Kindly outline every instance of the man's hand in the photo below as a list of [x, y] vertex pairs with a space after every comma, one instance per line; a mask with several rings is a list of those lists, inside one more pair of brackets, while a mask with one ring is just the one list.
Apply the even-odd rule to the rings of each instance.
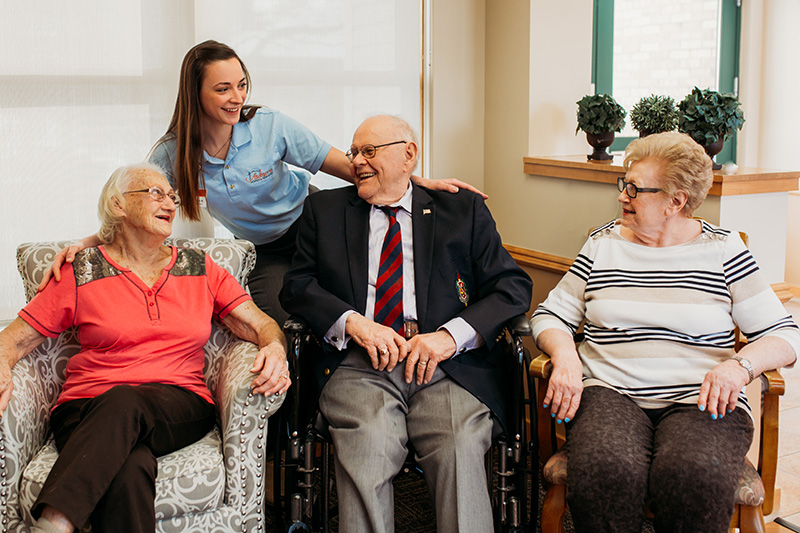
[[372, 363], [373, 368], [377, 370], [391, 372], [398, 362], [405, 359], [408, 351], [408, 345], [405, 339], [390, 328], [375, 322], [357, 313], [353, 313], [346, 318], [345, 331], [358, 345], [365, 349]]
[[273, 342], [260, 349], [249, 372], [259, 375], [252, 381], [252, 388], [254, 393], [263, 394], [265, 397], [276, 393], [281, 394], [287, 391], [291, 384], [285, 348], [281, 342]]
[[415, 335], [408, 342], [409, 348], [405, 371], [405, 381], [410, 384], [415, 373], [417, 385], [430, 382], [439, 363], [450, 358], [455, 353], [457, 346], [455, 341], [448, 331], [443, 329], [432, 333]]

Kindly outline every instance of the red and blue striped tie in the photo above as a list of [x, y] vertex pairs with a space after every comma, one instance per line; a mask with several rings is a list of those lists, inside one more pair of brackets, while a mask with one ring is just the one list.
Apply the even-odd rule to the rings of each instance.
[[402, 335], [404, 322], [403, 307], [403, 261], [401, 231], [396, 216], [399, 207], [379, 206], [389, 217], [389, 226], [384, 239], [381, 251], [378, 275], [376, 286], [375, 322], [385, 325]]

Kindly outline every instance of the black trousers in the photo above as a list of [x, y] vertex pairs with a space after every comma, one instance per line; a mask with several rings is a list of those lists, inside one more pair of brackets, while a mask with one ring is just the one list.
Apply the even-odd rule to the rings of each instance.
[[33, 515], [38, 518], [44, 506], [49, 505], [63, 513], [79, 528], [90, 520], [94, 532], [153, 532], [155, 528], [155, 480], [157, 472], [157, 457], [177, 450], [199, 440], [211, 429], [215, 420], [215, 408], [200, 396], [179, 386], [152, 383], [135, 386], [117, 386], [94, 398], [69, 401], [56, 408], [51, 416], [51, 425], [60, 455], [51, 471], [33, 508]]
[[291, 266], [292, 258], [296, 249], [295, 241], [297, 232], [298, 222], [294, 223], [286, 234], [274, 242], [256, 246], [256, 264], [248, 279], [248, 288], [252, 298], [257, 307], [276, 321], [282, 327], [289, 315], [282, 307], [279, 301], [279, 294], [283, 284], [284, 276]]
[[[257, 261], [248, 279], [248, 289], [253, 300], [257, 307], [272, 318], [282, 327], [289, 315], [282, 307], [279, 301], [279, 293], [282, 287], [285, 274], [290, 269], [293, 256], [296, 250], [296, 238], [300, 222], [299, 217], [290, 227], [284, 235], [272, 242], [256, 246]], [[313, 194], [320, 190], [316, 187], [309, 184], [308, 193]]]
[[577, 532], [621, 532], [640, 533], [643, 524], [645, 499], [649, 494], [656, 532], [726, 532], [732, 515], [735, 492], [753, 434], [752, 418], [740, 408], [714, 421], [708, 413], [699, 411], [696, 405], [681, 405], [655, 410], [643, 410], [627, 397], [605, 387], [592, 386], [585, 389], [575, 418], [568, 426], [568, 502]]

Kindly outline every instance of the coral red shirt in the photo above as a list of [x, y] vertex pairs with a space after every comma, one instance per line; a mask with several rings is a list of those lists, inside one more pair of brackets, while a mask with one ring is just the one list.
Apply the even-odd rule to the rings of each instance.
[[119, 384], [133, 385], [156, 382], [181, 386], [214, 403], [204, 380], [204, 346], [210, 335], [212, 317], [222, 319], [233, 309], [250, 298], [232, 275], [217, 265], [201, 250], [172, 248], [172, 259], [153, 286], [149, 287], [131, 271], [115, 263], [101, 246], [80, 251], [73, 263], [62, 268], [60, 282], [50, 282], [18, 315], [40, 333], [53, 338], [72, 326], [76, 326], [81, 349], [67, 364], [66, 381], [56, 405], [75, 399], [94, 397]]

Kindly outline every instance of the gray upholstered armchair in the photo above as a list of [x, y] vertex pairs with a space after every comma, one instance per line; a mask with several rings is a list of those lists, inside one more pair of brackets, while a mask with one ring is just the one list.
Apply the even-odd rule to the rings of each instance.
[[[218, 407], [219, 424], [200, 441], [159, 459], [155, 506], [158, 532], [196, 531], [255, 532], [264, 530], [264, 474], [267, 418], [277, 411], [284, 396], [267, 398], [250, 393], [251, 375], [249, 371], [258, 350], [254, 344], [240, 340], [216, 322], [206, 347], [206, 380]], [[14, 391], [10, 405], [0, 420], [0, 511], [2, 515], [1, 531], [27, 532], [32, 522], [30, 510], [57, 455], [49, 428], [49, 415], [63, 384], [66, 362], [79, 348], [75, 330], [71, 328], [56, 339], [48, 339], [33, 352], [19, 362], [13, 370]], [[169, 239], [176, 246], [204, 249], [219, 265], [231, 272], [243, 286], [255, 263], [255, 249], [249, 241], [208, 239]], [[44, 272], [65, 242], [23, 243], [17, 250], [18, 268], [23, 279], [27, 299], [32, 298]]]

